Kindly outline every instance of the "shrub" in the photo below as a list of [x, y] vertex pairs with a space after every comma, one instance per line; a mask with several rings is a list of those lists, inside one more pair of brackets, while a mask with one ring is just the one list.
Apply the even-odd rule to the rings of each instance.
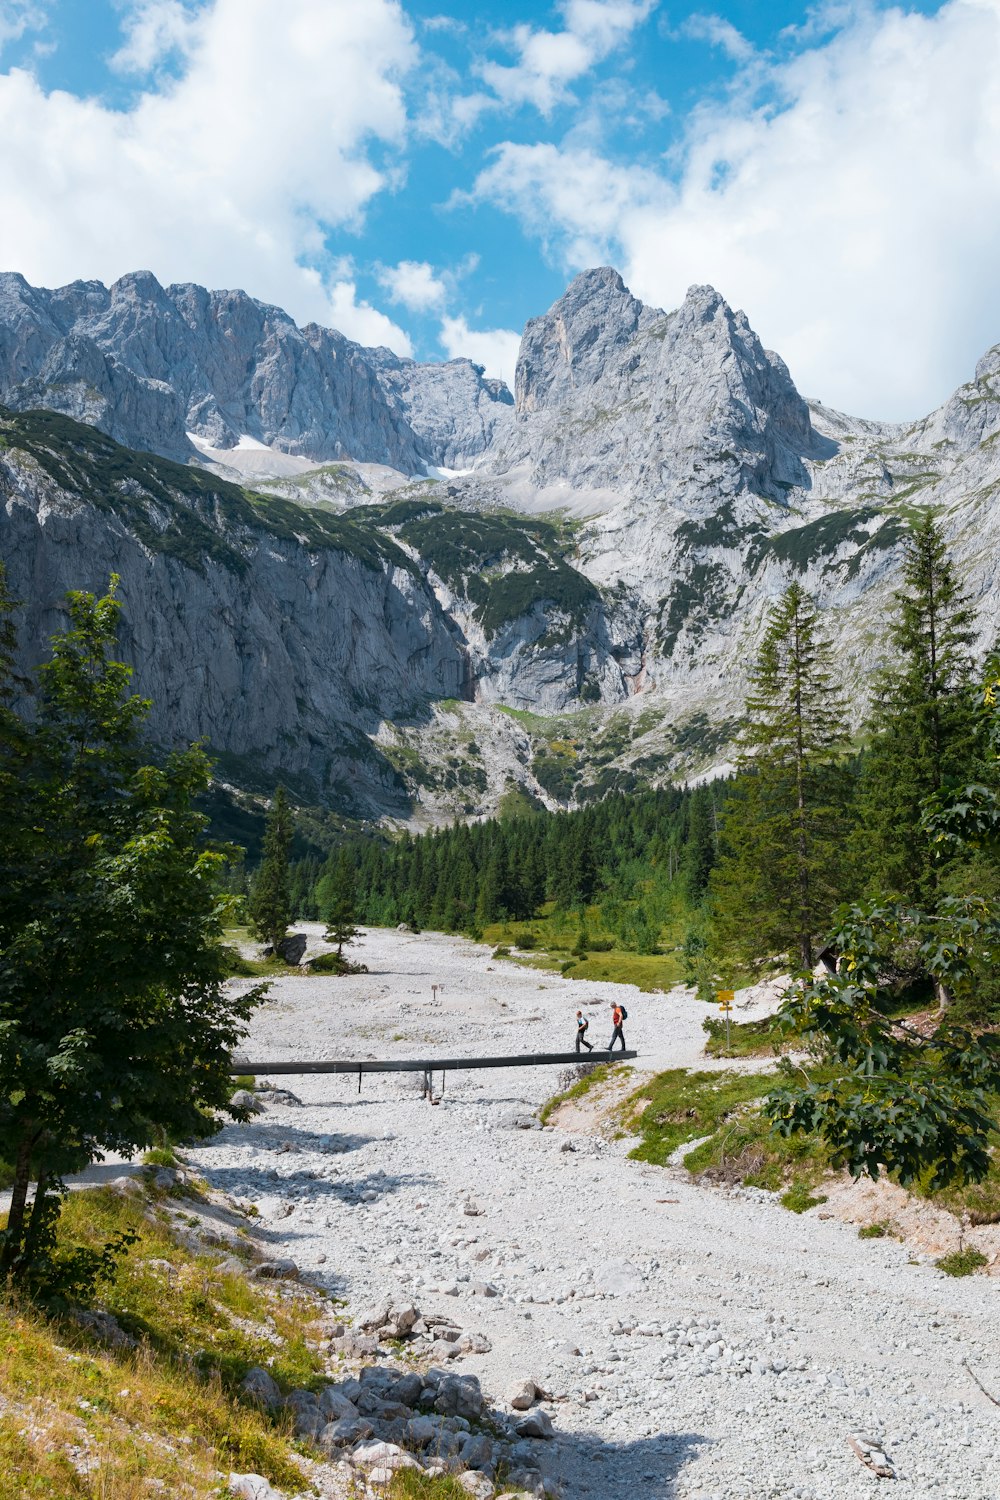
[[977, 1250], [968, 1248], [940, 1258], [935, 1262], [936, 1266], [946, 1274], [955, 1277], [962, 1277], [972, 1274], [989, 1263], [987, 1257]]

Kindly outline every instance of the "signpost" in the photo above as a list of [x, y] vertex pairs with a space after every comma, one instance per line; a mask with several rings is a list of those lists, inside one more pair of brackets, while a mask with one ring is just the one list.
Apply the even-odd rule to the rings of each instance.
[[730, 1015], [732, 1010], [735, 994], [734, 990], [721, 990], [716, 993], [720, 1008], [725, 1017], [726, 1031], [726, 1048], [728, 1053], [730, 1046]]

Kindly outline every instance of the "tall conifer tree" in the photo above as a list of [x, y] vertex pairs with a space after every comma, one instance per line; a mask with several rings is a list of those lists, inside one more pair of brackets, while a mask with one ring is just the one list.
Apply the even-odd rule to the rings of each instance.
[[249, 901], [250, 916], [255, 935], [277, 954], [293, 917], [290, 887], [289, 861], [293, 832], [291, 814], [283, 786], [278, 785], [266, 818], [261, 864], [254, 880]]
[[720, 934], [725, 946], [746, 959], [781, 950], [795, 954], [804, 969], [812, 968], [815, 940], [841, 893], [842, 864], [841, 853], [849, 792], [841, 757], [846, 747], [844, 704], [832, 681], [829, 649], [820, 631], [815, 604], [798, 584], [794, 582], [771, 612], [751, 682], [739, 744], [740, 777], [735, 794], [727, 803], [721, 835], [722, 852], [710, 879]]
[[890, 634], [895, 658], [878, 677], [869, 727], [870, 746], [862, 782], [860, 838], [871, 890], [915, 900], [927, 900], [935, 886], [940, 865], [935, 866], [925, 841], [918, 836], [923, 802], [955, 782], [973, 779], [982, 751], [982, 736], [975, 708], [971, 650], [974, 614], [962, 592], [939, 527], [929, 510], [911, 527], [904, 565], [904, 587], [895, 594], [897, 610]]

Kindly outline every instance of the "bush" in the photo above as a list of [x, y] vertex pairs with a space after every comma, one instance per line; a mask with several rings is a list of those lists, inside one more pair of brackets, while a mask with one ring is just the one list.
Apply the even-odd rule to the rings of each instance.
[[351, 974], [368, 973], [367, 965], [354, 962], [335, 952], [321, 955], [310, 962], [309, 966], [310, 972], [333, 975], [338, 977]]
[[827, 1201], [826, 1195], [820, 1195], [814, 1196], [806, 1184], [800, 1181], [796, 1181], [781, 1195], [780, 1202], [787, 1209], [799, 1215]]
[[989, 1263], [987, 1257], [977, 1250], [968, 1248], [937, 1259], [935, 1265], [947, 1275], [955, 1277], [969, 1276]]

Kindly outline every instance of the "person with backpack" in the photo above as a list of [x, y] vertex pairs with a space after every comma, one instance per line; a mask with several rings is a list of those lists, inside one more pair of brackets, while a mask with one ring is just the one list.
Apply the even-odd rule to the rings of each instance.
[[589, 1024], [588, 1020], [584, 1017], [582, 1011], [578, 1010], [576, 1014], [576, 1052], [580, 1053], [582, 1046], [589, 1050], [594, 1050], [593, 1045], [588, 1042], [586, 1038], [586, 1034]]
[[611, 1007], [613, 1024], [613, 1032], [607, 1049], [609, 1053], [613, 1050], [616, 1039], [620, 1040], [622, 1052], [627, 1049], [623, 1032], [623, 1024], [629, 1014], [623, 1005], [619, 1003], [613, 1003]]

